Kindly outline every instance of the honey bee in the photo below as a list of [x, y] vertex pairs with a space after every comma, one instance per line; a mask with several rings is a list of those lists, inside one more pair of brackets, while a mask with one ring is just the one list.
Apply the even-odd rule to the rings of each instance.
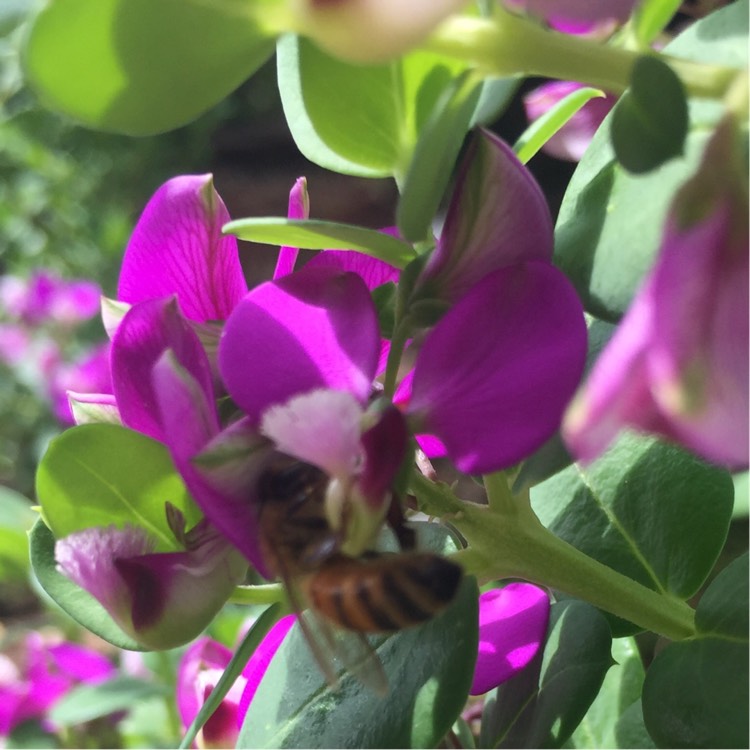
[[[319, 468], [298, 460], [288, 459], [272, 465], [262, 474], [258, 483], [258, 511], [261, 552], [271, 572], [284, 583], [306, 640], [330, 684], [338, 683], [333, 661], [338, 658], [365, 684], [381, 694], [387, 692], [387, 681], [381, 663], [363, 634], [392, 633], [427, 621], [442, 611], [454, 598], [462, 578], [461, 567], [436, 554], [413, 552], [390, 553], [368, 552], [356, 558], [340, 552], [345, 529], [334, 531], [326, 515], [325, 500], [329, 477]], [[303, 617], [303, 603], [311, 608]], [[409, 535], [396, 534], [407, 540]]]

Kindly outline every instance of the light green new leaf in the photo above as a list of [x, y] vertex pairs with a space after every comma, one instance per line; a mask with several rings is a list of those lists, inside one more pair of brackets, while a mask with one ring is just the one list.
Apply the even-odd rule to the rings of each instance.
[[320, 220], [302, 219], [297, 220], [278, 217], [240, 219], [230, 222], [223, 227], [224, 233], [236, 235], [239, 239], [278, 246], [285, 245], [314, 250], [330, 249], [347, 250], [355, 250], [380, 259], [401, 269], [415, 257], [415, 252], [411, 245], [388, 234], [357, 226]]
[[62, 112], [94, 128], [134, 135], [146, 135], [165, 131], [187, 123], [223, 99], [258, 68], [274, 51], [275, 35], [254, 19], [274, 10], [271, 0], [255, 0], [249, 4], [195, 0], [56, 0], [47, 4], [33, 23], [25, 54], [25, 71], [29, 83], [45, 105]]
[[520, 161], [525, 164], [589, 101], [594, 98], [601, 98], [605, 96], [604, 92], [596, 88], [584, 87], [572, 92], [565, 97], [532, 123], [517, 140], [513, 147]]
[[88, 424], [69, 429], [52, 441], [39, 466], [36, 479], [36, 491], [46, 521], [56, 538], [62, 538], [73, 532], [93, 527], [120, 526], [130, 523], [145, 528], [156, 541], [156, 551], [177, 550], [177, 544], [166, 520], [165, 503], [169, 502], [184, 514], [189, 528], [199, 520], [200, 514], [173, 465], [168, 451], [164, 445], [142, 434], [117, 425], [105, 424]]

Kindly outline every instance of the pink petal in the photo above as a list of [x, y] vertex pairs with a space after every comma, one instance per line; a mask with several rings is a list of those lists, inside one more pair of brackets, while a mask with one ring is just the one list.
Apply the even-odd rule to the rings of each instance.
[[534, 658], [546, 638], [550, 606], [549, 597], [543, 589], [528, 583], [511, 583], [503, 588], [490, 590], [480, 595], [479, 604], [479, 648], [475, 672], [470, 695], [482, 695], [511, 678], [521, 670]]
[[256, 425], [267, 407], [290, 400], [293, 396], [319, 388], [330, 388], [349, 392], [362, 402], [368, 398], [377, 363], [380, 339], [376, 314], [367, 287], [355, 274], [320, 268], [299, 271], [275, 281], [262, 284], [247, 295], [227, 321], [219, 350], [219, 365], [227, 391]]
[[[220, 434], [214, 404], [190, 373], [178, 363], [172, 353], [166, 352], [153, 368], [152, 377], [167, 444], [175, 464], [191, 494], [208, 519], [253, 565], [262, 575], [267, 573], [258, 543], [257, 514], [253, 499], [253, 492], [270, 450], [254, 431], [244, 430], [245, 422]], [[202, 464], [198, 455], [213, 448], [214, 456]]]
[[247, 680], [247, 685], [241, 699], [238, 714], [238, 727], [241, 728], [246, 714], [252, 700], [273, 658], [296, 620], [296, 616], [290, 614], [282, 618], [272, 627], [251, 657], [243, 673]]
[[133, 232], [123, 259], [118, 288], [118, 298], [124, 302], [135, 303], [176, 294], [181, 309], [186, 317], [194, 321], [225, 320], [247, 290], [237, 251], [237, 242], [234, 236], [222, 236], [221, 227], [231, 219], [223, 202], [213, 186], [211, 174], [175, 177], [160, 187], [147, 204]]
[[[296, 181], [289, 195], [288, 219], [307, 219], [309, 215], [309, 198], [306, 178], [300, 177]], [[273, 275], [274, 280], [293, 272], [299, 251], [297, 247], [282, 246], [279, 251], [277, 262]]]
[[462, 162], [442, 233], [437, 246], [427, 263], [418, 282], [423, 289], [422, 295], [453, 301], [464, 295], [471, 287], [492, 271], [521, 262], [537, 260], [551, 261], [553, 247], [553, 230], [551, 216], [543, 193], [529, 171], [520, 163], [510, 147], [489, 131], [480, 131]]
[[125, 425], [161, 441], [165, 442], [165, 433], [160, 422], [158, 406], [151, 379], [151, 370], [164, 351], [171, 349], [180, 363], [189, 371], [199, 384], [206, 398], [213, 399], [212, 377], [208, 360], [197, 336], [180, 312], [174, 298], [150, 300], [134, 305], [126, 315], [118, 328], [112, 343], [111, 364], [113, 387], [122, 420]]
[[416, 362], [408, 414], [415, 419], [415, 431], [433, 434], [446, 446], [448, 454], [461, 470], [468, 473], [487, 473], [513, 465], [539, 447], [558, 427], [564, 410], [580, 379], [586, 355], [586, 330], [582, 307], [572, 286], [559, 271], [547, 263], [531, 262], [493, 272], [478, 284], [446, 314], [426, 338]]

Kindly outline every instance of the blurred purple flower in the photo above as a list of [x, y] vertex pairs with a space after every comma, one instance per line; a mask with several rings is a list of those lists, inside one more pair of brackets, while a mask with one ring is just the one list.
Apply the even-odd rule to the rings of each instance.
[[21, 364], [28, 354], [31, 344], [30, 336], [26, 328], [16, 323], [0, 323], [0, 363], [13, 368]]
[[14, 277], [1, 277], [0, 282], [0, 299], [8, 314], [30, 325], [36, 326], [48, 323], [59, 325], [72, 326], [94, 317], [99, 312], [101, 289], [96, 283], [86, 280], [65, 280], [51, 272], [41, 269], [34, 272], [27, 281]]
[[81, 357], [71, 362], [62, 362], [52, 371], [48, 386], [50, 398], [55, 416], [64, 424], [75, 424], [69, 398], [69, 393], [79, 398], [85, 394], [112, 394], [112, 382], [109, 363], [110, 344], [106, 342], [94, 347]]
[[504, 587], [487, 591], [481, 594], [479, 600], [479, 647], [475, 672], [470, 695], [481, 695], [503, 683], [527, 666], [543, 645], [546, 636], [550, 609], [549, 597], [543, 589], [528, 583], [511, 583]]
[[34, 719], [48, 723], [46, 715], [56, 702], [78, 683], [96, 684], [114, 677], [116, 673], [115, 667], [102, 655], [83, 646], [69, 642], [47, 643], [39, 632], [29, 632], [25, 638], [21, 647], [12, 658], [5, 654], [0, 654], [0, 740], [8, 737], [15, 727], [26, 721]]
[[748, 315], [748, 211], [747, 188], [739, 169], [741, 149], [735, 146], [736, 133], [729, 118], [722, 123], [708, 143], [699, 169], [675, 195], [668, 215], [659, 255], [612, 339], [598, 359], [588, 381], [571, 406], [564, 422], [564, 437], [576, 456], [589, 462], [601, 454], [622, 428], [628, 427], [658, 434], [680, 443], [709, 460], [737, 469], [748, 466]]
[[[608, 93], [606, 96], [592, 98], [580, 109], [544, 144], [543, 149], [549, 155], [563, 160], [576, 161], [580, 160], [602, 122], [617, 101], [617, 97]], [[530, 121], [536, 120], [566, 97], [578, 89], [583, 88], [582, 84], [566, 81], [554, 81], [535, 88], [524, 96], [523, 100], [527, 116]]]
[[615, 26], [628, 20], [637, 0], [576, 0], [502, 0], [509, 9], [526, 13], [548, 23], [552, 27], [562, 32], [575, 34], [592, 33], [611, 33]]

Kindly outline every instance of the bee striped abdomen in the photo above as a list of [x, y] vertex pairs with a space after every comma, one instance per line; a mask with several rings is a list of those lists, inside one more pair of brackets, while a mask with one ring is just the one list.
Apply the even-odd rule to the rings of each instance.
[[441, 557], [431, 554], [396, 554], [375, 556], [364, 560], [336, 556], [307, 579], [305, 587], [311, 606], [341, 627], [360, 632], [390, 632], [420, 624], [432, 618], [446, 607], [454, 597], [460, 583], [462, 574], [459, 566]]

